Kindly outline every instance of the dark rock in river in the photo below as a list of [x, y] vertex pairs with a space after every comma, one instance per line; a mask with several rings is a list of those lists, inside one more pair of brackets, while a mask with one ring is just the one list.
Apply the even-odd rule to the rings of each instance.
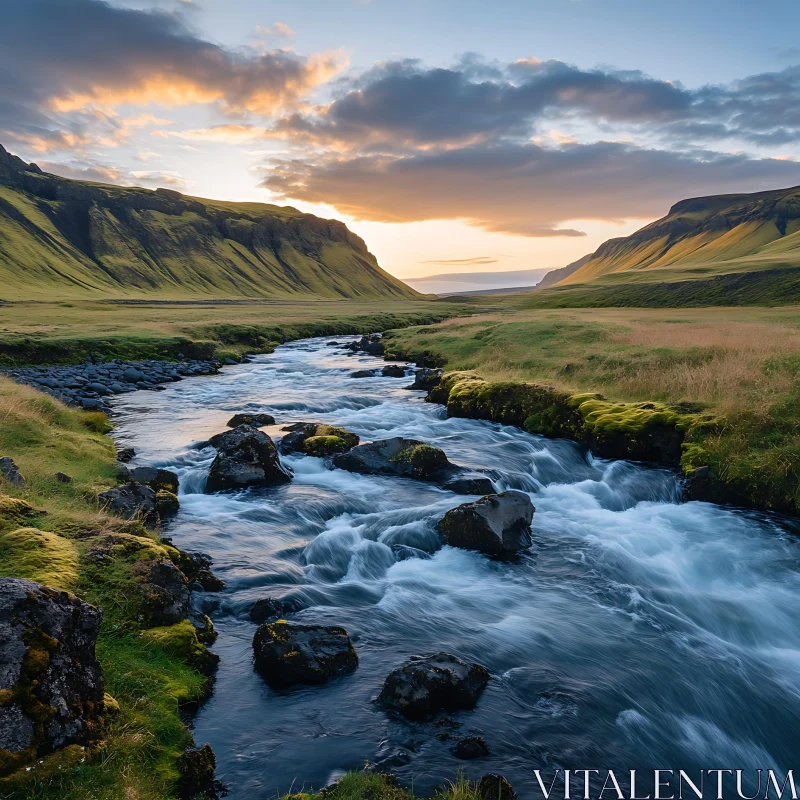
[[494, 492], [494, 486], [491, 480], [485, 476], [477, 475], [464, 475], [462, 476], [457, 476], [445, 482], [441, 488], [451, 491], [457, 494], [472, 495], [486, 495]]
[[179, 551], [180, 556], [179, 567], [186, 577], [189, 584], [199, 584], [203, 591], [210, 592], [222, 591], [227, 584], [211, 572], [212, 560], [206, 553]]
[[364, 369], [362, 370], [358, 370], [351, 373], [349, 377], [356, 378], [367, 378], [376, 376], [376, 371], [371, 369]]
[[405, 377], [405, 369], [398, 365], [391, 364], [383, 367], [382, 371], [382, 375], [385, 377], [401, 378]]
[[479, 664], [467, 663], [447, 653], [440, 653], [424, 657], [412, 657], [409, 663], [392, 671], [386, 679], [378, 698], [379, 704], [412, 720], [430, 719], [441, 711], [453, 711], [473, 708], [489, 680], [489, 672]]
[[228, 427], [233, 428], [243, 425], [249, 425], [255, 427], [262, 427], [276, 424], [273, 416], [265, 413], [257, 413], [253, 414], [247, 413], [240, 413], [233, 416], [226, 424]]
[[420, 390], [429, 391], [435, 387], [441, 380], [443, 372], [441, 369], [422, 368], [417, 370], [415, 373], [414, 381], [410, 386], [406, 387], [410, 390]]
[[216, 760], [215, 754], [209, 743], [205, 743], [201, 748], [189, 748], [177, 759], [177, 767], [179, 776], [178, 789], [180, 797], [184, 800], [197, 800], [197, 798], [206, 798], [206, 800], [215, 800], [222, 789], [221, 784], [215, 780]]
[[355, 670], [358, 664], [358, 657], [344, 628], [312, 625], [300, 625], [279, 621], [260, 625], [254, 637], [253, 644], [256, 669], [269, 684], [276, 686], [288, 686], [296, 684], [322, 684], [332, 678]]
[[508, 780], [497, 774], [490, 773], [481, 777], [478, 786], [478, 794], [481, 800], [517, 800], [517, 796]]
[[475, 502], [464, 504], [447, 512], [439, 523], [438, 527], [446, 544], [465, 549], [477, 550], [488, 555], [501, 556], [511, 555], [531, 545], [531, 523], [535, 509], [528, 495], [522, 492], [512, 490], [499, 494], [488, 495]]
[[15, 462], [9, 457], [0, 457], [0, 472], [4, 481], [18, 488], [25, 488], [26, 482], [19, 470]]
[[174, 493], [166, 490], [160, 490], [156, 492], [155, 501], [156, 507], [159, 517], [163, 520], [176, 515], [180, 507], [179, 497]]
[[256, 486], [267, 486], [290, 482], [293, 472], [281, 464], [277, 449], [269, 436], [254, 427], [243, 425], [212, 437], [210, 442], [219, 451], [211, 466], [207, 483], [207, 492], [212, 492]]
[[123, 463], [126, 463], [130, 461], [135, 457], [136, 453], [135, 449], [132, 447], [125, 447], [127, 448], [122, 448], [117, 451], [117, 460]]
[[345, 452], [359, 444], [359, 437], [346, 429], [321, 423], [295, 423], [284, 428], [288, 433], [280, 440], [279, 447], [281, 453], [287, 454], [297, 452], [302, 452], [309, 455], [321, 457]]
[[94, 651], [101, 620], [101, 611], [69, 593], [55, 590], [31, 581], [14, 578], [0, 578], [0, 765], [0, 774], [11, 771], [52, 750], [71, 744], [85, 744], [99, 734], [104, 692], [102, 672]]
[[98, 497], [101, 507], [106, 508], [109, 512], [128, 520], [137, 519], [148, 525], [156, 525], [160, 521], [156, 505], [156, 493], [148, 486], [135, 482], [131, 482], [101, 493]]
[[249, 611], [249, 616], [250, 620], [256, 623], [261, 624], [271, 620], [276, 620], [284, 616], [301, 610], [305, 606], [298, 600], [282, 600], [275, 598], [268, 597], [257, 599]]
[[461, 471], [461, 468], [451, 464], [442, 450], [420, 441], [396, 437], [358, 446], [346, 453], [334, 456], [333, 463], [338, 468], [364, 474], [380, 474], [414, 478], [421, 480], [445, 481]]
[[185, 618], [188, 610], [190, 595], [188, 582], [182, 572], [170, 561], [152, 563], [145, 582], [144, 591], [146, 611], [150, 622], [156, 625], [171, 625]]
[[462, 760], [472, 760], [488, 756], [492, 753], [485, 740], [479, 736], [471, 736], [460, 739], [451, 750], [454, 756]]
[[169, 470], [148, 466], [140, 466], [128, 470], [128, 474], [131, 479], [139, 483], [145, 484], [157, 492], [163, 490], [170, 492], [174, 494], [178, 492], [179, 484], [179, 479], [176, 473]]

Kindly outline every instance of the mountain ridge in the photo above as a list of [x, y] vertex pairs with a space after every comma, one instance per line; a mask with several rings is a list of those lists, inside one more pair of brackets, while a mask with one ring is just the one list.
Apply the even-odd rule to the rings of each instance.
[[338, 220], [327, 220], [290, 208], [258, 203], [236, 203], [192, 197], [167, 189], [130, 188], [73, 180], [42, 172], [39, 167], [10, 154], [0, 145], [0, 297], [7, 299], [36, 299], [55, 295], [78, 298], [173, 297], [289, 299], [308, 298], [377, 299], [420, 299], [422, 295], [381, 268], [362, 240]]
[[691, 280], [732, 273], [800, 267], [800, 186], [748, 194], [741, 193], [690, 198], [675, 203], [664, 217], [645, 226], [629, 236], [610, 239], [582, 261], [580, 266], [549, 285], [562, 286], [597, 282], [614, 283]]

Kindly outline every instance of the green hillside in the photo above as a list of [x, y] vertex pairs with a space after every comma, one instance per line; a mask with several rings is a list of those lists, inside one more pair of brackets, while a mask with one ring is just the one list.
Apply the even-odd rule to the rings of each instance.
[[381, 269], [363, 241], [340, 221], [326, 220], [290, 208], [265, 204], [223, 202], [185, 196], [167, 189], [148, 190], [69, 180], [41, 172], [38, 167], [9, 154], [0, 145], [0, 300], [112, 297], [299, 299], [303, 297], [367, 299], [414, 299], [423, 296]]
[[577, 269], [560, 277], [557, 287], [585, 284], [600, 286], [651, 283], [665, 284], [693, 280], [707, 280], [716, 276], [800, 268], [800, 186], [761, 193], [712, 196], [683, 200], [672, 207], [666, 217], [646, 226], [630, 236], [608, 240]]

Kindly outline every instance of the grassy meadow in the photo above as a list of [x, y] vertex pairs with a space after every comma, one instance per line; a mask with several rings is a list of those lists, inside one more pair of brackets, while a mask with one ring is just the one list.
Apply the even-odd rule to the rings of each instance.
[[411, 356], [426, 354], [450, 370], [473, 370], [486, 380], [544, 383], [570, 393], [600, 392], [614, 401], [658, 401], [709, 414], [720, 420], [716, 432], [708, 435], [683, 465], [689, 469], [707, 464], [724, 480], [742, 487], [752, 504], [795, 512], [800, 506], [800, 307], [770, 308], [749, 307], [689, 309], [595, 308], [571, 309], [519, 309], [518, 299], [507, 298], [491, 312], [392, 332], [389, 349]]

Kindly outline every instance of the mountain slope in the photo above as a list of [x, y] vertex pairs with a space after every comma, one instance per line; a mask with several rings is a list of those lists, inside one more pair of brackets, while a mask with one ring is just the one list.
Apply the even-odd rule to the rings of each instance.
[[683, 200], [672, 207], [667, 216], [644, 227], [630, 236], [607, 241], [577, 269], [559, 280], [557, 286], [600, 282], [604, 284], [670, 282], [709, 278], [718, 275], [800, 267], [800, 187], [750, 194], [710, 196]]
[[594, 254], [587, 254], [581, 258], [563, 267], [549, 271], [535, 287], [537, 289], [543, 289], [556, 284], [563, 280], [578, 270], [592, 258]]
[[382, 270], [362, 240], [337, 220], [326, 220], [285, 207], [256, 203], [233, 203], [188, 197], [164, 188], [153, 191], [69, 180], [41, 172], [35, 164], [29, 165], [0, 148], [0, 299], [38, 299], [58, 297], [271, 298], [297, 299], [303, 297], [373, 299], [416, 299], [422, 295]]

